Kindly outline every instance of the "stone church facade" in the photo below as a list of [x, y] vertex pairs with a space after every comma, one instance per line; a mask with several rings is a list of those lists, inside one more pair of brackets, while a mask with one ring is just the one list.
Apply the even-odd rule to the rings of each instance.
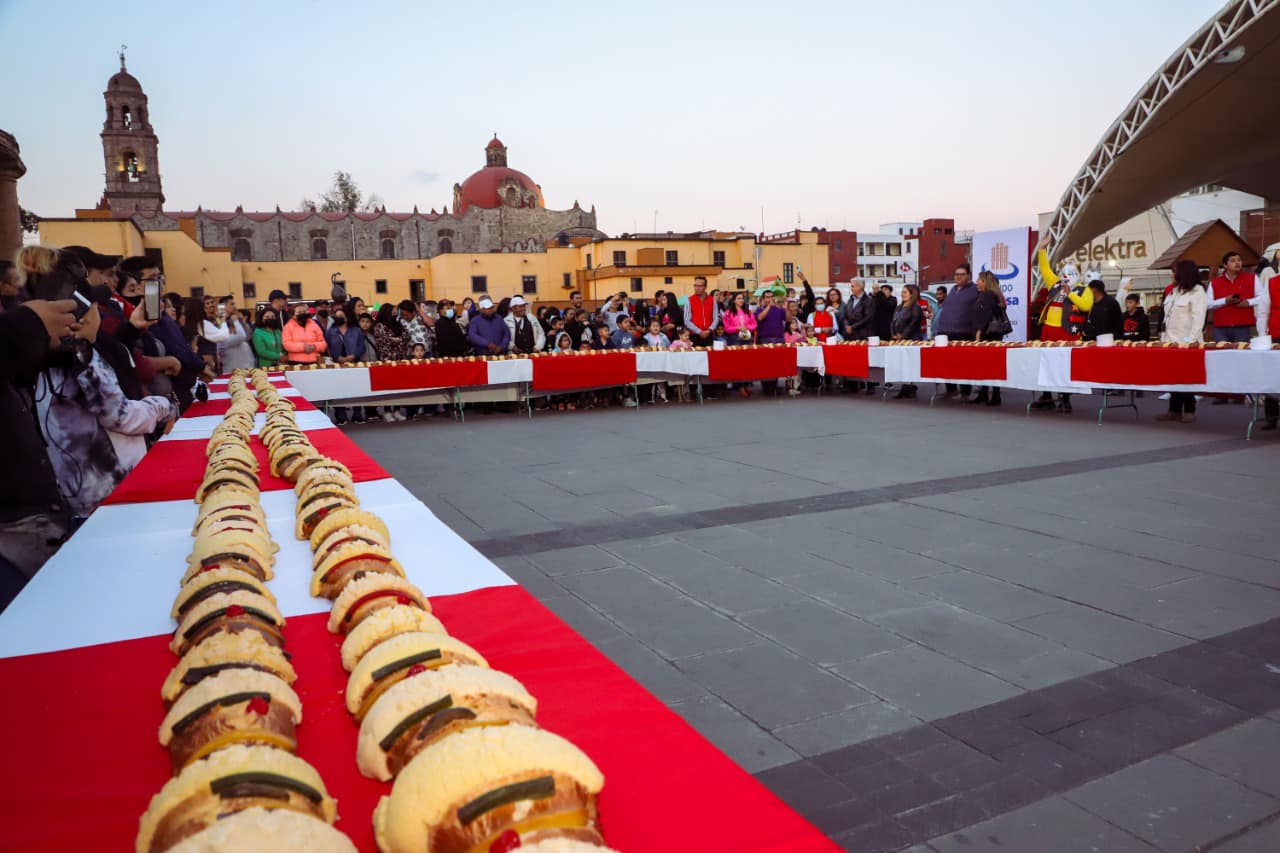
[[104, 94], [108, 115], [101, 134], [106, 166], [106, 187], [98, 208], [117, 218], [132, 218], [143, 231], [186, 231], [203, 249], [228, 249], [234, 262], [429, 258], [446, 253], [541, 252], [549, 241], [565, 243], [571, 238], [605, 236], [597, 230], [595, 209], [583, 210], [576, 201], [567, 211], [546, 209], [540, 187], [526, 175], [507, 166], [507, 148], [495, 136], [485, 148], [486, 165], [453, 189], [454, 210], [394, 213], [384, 209], [346, 213], [277, 210], [268, 212], [204, 210], [164, 211], [158, 159], [158, 139], [150, 122], [146, 95], [138, 81], [127, 72], [122, 54], [120, 71], [113, 75]]

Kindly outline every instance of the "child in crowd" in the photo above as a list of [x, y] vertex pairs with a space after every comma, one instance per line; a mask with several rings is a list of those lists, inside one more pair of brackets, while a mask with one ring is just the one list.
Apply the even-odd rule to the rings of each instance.
[[570, 336], [567, 332], [562, 331], [554, 337], [554, 341], [553, 352], [557, 354], [563, 354], [570, 353], [574, 350]]
[[650, 321], [648, 327], [648, 331], [644, 336], [644, 341], [646, 346], [656, 348], [667, 349], [671, 347], [671, 341], [661, 330], [660, 322], [655, 319]]
[[[805, 342], [805, 331], [812, 331], [811, 327], [802, 327], [798, 319], [792, 318], [787, 321], [784, 332], [784, 343], [791, 345], [801, 344]], [[789, 396], [800, 396], [798, 376], [787, 377], [786, 382]]]
[[605, 350], [614, 349], [615, 347], [611, 339], [611, 333], [607, 325], [602, 325], [596, 329], [597, 333], [595, 340], [590, 344], [590, 349], [597, 350]]
[[[560, 355], [571, 355], [574, 351], [574, 347], [570, 336], [567, 332], [561, 331], [555, 334], [552, 350], [553, 354]], [[550, 406], [559, 411], [576, 411], [575, 395], [556, 395], [551, 398]], [[559, 321], [562, 326], [564, 321]]]
[[427, 356], [426, 347], [423, 343], [415, 343], [412, 348], [410, 358], [417, 360], [426, 359]]
[[803, 327], [803, 333], [804, 343], [808, 345], [818, 345], [819, 341], [813, 325], [806, 323]]
[[[681, 328], [676, 339], [669, 344], [669, 351], [676, 352], [692, 351], [693, 347], [691, 333], [688, 329]], [[668, 388], [675, 392], [677, 399], [681, 402], [687, 402], [689, 398], [689, 385], [684, 382], [668, 382]]]

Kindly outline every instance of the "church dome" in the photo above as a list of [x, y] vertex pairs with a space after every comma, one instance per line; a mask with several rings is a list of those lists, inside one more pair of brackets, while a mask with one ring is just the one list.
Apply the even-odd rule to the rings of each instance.
[[125, 70], [122, 70], [109, 77], [108, 90], [111, 91], [128, 90], [141, 92], [142, 88], [138, 80]]
[[526, 174], [507, 166], [506, 157], [507, 149], [496, 136], [486, 146], [486, 167], [474, 173], [455, 188], [455, 215], [463, 215], [470, 206], [488, 209], [494, 209], [504, 206], [541, 208], [545, 206], [540, 187]]

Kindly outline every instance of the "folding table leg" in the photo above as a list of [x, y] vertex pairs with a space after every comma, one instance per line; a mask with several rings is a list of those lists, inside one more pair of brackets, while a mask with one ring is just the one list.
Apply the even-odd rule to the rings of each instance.
[[700, 405], [704, 405], [704, 397], [701, 376], [696, 376], [696, 386], [698, 401]]
[[1253, 431], [1256, 423], [1260, 420], [1259, 415], [1259, 406], [1262, 405], [1263, 395], [1254, 394], [1253, 397], [1253, 409], [1251, 418], [1247, 426], [1246, 433], [1246, 440], [1251, 440]]
[[[1097, 422], [1098, 427], [1102, 425], [1103, 415], [1107, 409], [1124, 408], [1132, 408], [1134, 412], [1136, 420], [1140, 418], [1140, 413], [1136, 403], [1136, 392], [1132, 390], [1127, 391], [1120, 389], [1103, 389], [1103, 404], [1099, 410]], [[1127, 393], [1129, 396], [1129, 401], [1115, 406], [1110, 405], [1109, 400], [1114, 396], [1121, 396]]]

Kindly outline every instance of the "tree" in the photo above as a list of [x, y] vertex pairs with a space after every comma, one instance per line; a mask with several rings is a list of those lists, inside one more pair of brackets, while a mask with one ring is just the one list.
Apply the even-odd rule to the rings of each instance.
[[22, 230], [29, 233], [34, 233], [38, 232], [38, 226], [40, 219], [35, 213], [19, 206], [20, 220]]
[[334, 173], [332, 186], [319, 196], [319, 203], [306, 197], [302, 201], [302, 208], [328, 213], [348, 213], [358, 211], [369, 211], [377, 209], [382, 203], [382, 199], [375, 194], [364, 195], [349, 172], [338, 171]]

